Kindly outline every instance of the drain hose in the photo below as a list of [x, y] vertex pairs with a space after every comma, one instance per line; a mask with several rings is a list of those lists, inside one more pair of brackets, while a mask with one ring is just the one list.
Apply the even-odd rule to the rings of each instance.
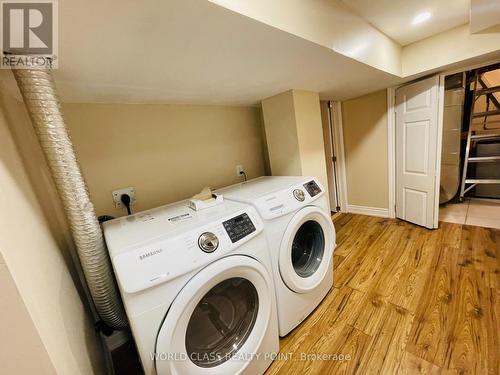
[[124, 329], [128, 324], [121, 300], [119, 296], [100, 226], [76, 157], [68, 131], [63, 118], [53, 79], [50, 70], [29, 70], [19, 69], [13, 71], [37, 136], [46, 158], [69, 222], [70, 227], [84, 274], [97, 311], [103, 321], [109, 326], [115, 329]]

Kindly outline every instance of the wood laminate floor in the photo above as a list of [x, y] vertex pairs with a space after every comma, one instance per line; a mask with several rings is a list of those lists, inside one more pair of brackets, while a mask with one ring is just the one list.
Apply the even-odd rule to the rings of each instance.
[[500, 374], [499, 362], [500, 352], [500, 230], [440, 222], [440, 229], [432, 231], [400, 221], [359, 215], [344, 214], [334, 218], [338, 246], [334, 255], [334, 287], [314, 313], [280, 343], [282, 358], [278, 358], [268, 370], [267, 374], [441, 374]]

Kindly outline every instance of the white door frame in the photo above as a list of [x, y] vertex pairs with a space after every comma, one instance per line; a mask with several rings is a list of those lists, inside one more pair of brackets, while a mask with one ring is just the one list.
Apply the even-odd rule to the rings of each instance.
[[341, 103], [340, 101], [332, 101], [333, 107], [333, 135], [335, 151], [335, 154], [337, 158], [337, 164], [338, 169], [337, 173], [338, 191], [340, 211], [343, 212], [347, 212], [347, 181], [346, 176], [345, 155], [343, 131], [343, 125]]
[[400, 86], [398, 86], [387, 89], [387, 110], [388, 132], [387, 130], [388, 137], [387, 141], [388, 147], [388, 218], [396, 218], [396, 193], [395, 189], [396, 185], [396, 173], [395, 150], [396, 146], [395, 141], [395, 101], [396, 89]]
[[[387, 89], [387, 106], [388, 128], [388, 171], [389, 195], [388, 199], [389, 205], [389, 217], [396, 218], [395, 211], [396, 193], [395, 188], [396, 184], [395, 135], [395, 95], [397, 88], [420, 80], [420, 79], [392, 87]], [[436, 192], [435, 197], [436, 201], [434, 217], [434, 227], [438, 229], [439, 213], [439, 196], [440, 180], [441, 160], [442, 138], [444, 107], [444, 85], [446, 76], [483, 67], [494, 64], [499, 63], [500, 59], [490, 61], [476, 64], [457, 69], [449, 70], [439, 73], [438, 102], [438, 121], [437, 125], [438, 137], [437, 142], [436, 173], [435, 186]]]
[[445, 77], [444, 73], [439, 75], [438, 92], [438, 117], [437, 128], [438, 134], [437, 136], [436, 165], [435, 169], [436, 173], [435, 180], [435, 193], [434, 216], [434, 221], [433, 225], [436, 230], [438, 228], [439, 216], [439, 208], [440, 188], [441, 166], [442, 142], [443, 136], [444, 110], [444, 101]]

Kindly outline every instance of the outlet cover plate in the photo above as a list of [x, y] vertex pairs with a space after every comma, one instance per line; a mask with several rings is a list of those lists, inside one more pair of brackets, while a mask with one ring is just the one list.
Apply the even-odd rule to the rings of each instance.
[[240, 172], [244, 172], [244, 167], [241, 165], [236, 165], [236, 174], [237, 176], [241, 176], [243, 174]]
[[131, 200], [130, 205], [134, 205], [136, 201], [135, 194], [135, 189], [132, 187], [126, 187], [128, 188], [123, 188], [112, 191], [112, 197], [116, 208], [125, 208], [124, 204], [121, 201], [121, 197], [123, 194], [127, 194], [130, 196]]

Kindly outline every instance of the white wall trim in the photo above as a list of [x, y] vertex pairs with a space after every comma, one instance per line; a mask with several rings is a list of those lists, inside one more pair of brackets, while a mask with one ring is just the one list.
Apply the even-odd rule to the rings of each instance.
[[387, 88], [387, 139], [388, 171], [388, 217], [392, 218], [396, 218], [395, 204], [396, 206], [396, 195], [395, 188], [396, 184], [395, 147], [395, 98], [396, 88]]
[[366, 215], [373, 216], [382, 217], [386, 218], [389, 217], [389, 210], [386, 208], [382, 208], [363, 206], [352, 205], [348, 205], [347, 210], [349, 213]]
[[339, 206], [341, 207], [341, 211], [348, 211], [347, 192], [347, 180], [346, 176], [345, 153], [343, 131], [342, 111], [341, 106], [341, 102], [335, 101], [333, 104], [333, 109], [334, 117], [333, 122], [334, 126], [334, 136], [336, 152], [335, 153], [337, 158], [338, 174], [339, 197], [340, 199]]
[[435, 181], [435, 205], [433, 225], [434, 228], [438, 228], [439, 214], [440, 187], [441, 167], [442, 143], [443, 137], [444, 115], [444, 106], [445, 84], [445, 74], [441, 74], [439, 77], [438, 92], [437, 96], [438, 104], [438, 113], [437, 130], [438, 134], [437, 138], [436, 163], [435, 172], [436, 170]]

